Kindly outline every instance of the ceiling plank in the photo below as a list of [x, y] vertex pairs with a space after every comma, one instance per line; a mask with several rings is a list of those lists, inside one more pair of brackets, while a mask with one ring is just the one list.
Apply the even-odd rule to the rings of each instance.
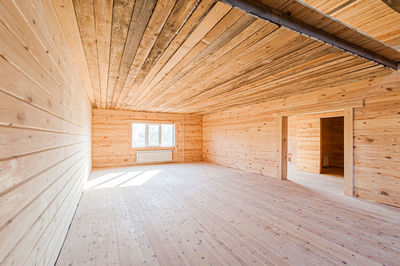
[[124, 97], [120, 97], [117, 103], [117, 107], [119, 107], [125, 98], [127, 93], [132, 89], [134, 83], [137, 84], [142, 82], [151, 69], [162, 55], [181, 28], [182, 26], [192, 13], [198, 2], [197, 0], [178, 0], [173, 9], [171, 13], [162, 30], [158, 36], [148, 56], [135, 77], [129, 74], [127, 81], [125, 82], [124, 89], [126, 93]]
[[[190, 82], [190, 84], [196, 84], [196, 91], [194, 92], [190, 86], [186, 90], [182, 91], [181, 96], [191, 100], [193, 100], [197, 94], [199, 85], [203, 83], [202, 80], [207, 77], [215, 81], [219, 78], [221, 73], [226, 73], [231, 61], [236, 59], [239, 55], [242, 55], [245, 51], [248, 52], [250, 46], [265, 38], [269, 34], [278, 29], [278, 26], [261, 20], [257, 20], [241, 32], [220, 49], [206, 59], [203, 64], [196, 67], [189, 75], [190, 76], [189, 81], [186, 77], [175, 83], [171, 90], [181, 87], [186, 87], [185, 82]], [[175, 101], [176, 99], [171, 100]]]
[[362, 47], [339, 38], [334, 35], [314, 27], [281, 12], [280, 11], [264, 5], [254, 0], [220, 0], [231, 5], [239, 8], [251, 14], [275, 24], [280, 25], [297, 32], [306, 35], [324, 42], [350, 53], [390, 68], [397, 70], [398, 68], [398, 63], [392, 60], [377, 54]]
[[149, 21], [155, 5], [157, 1], [155, 0], [136, 0], [130, 24], [126, 43], [125, 44], [124, 50], [120, 64], [118, 78], [114, 89], [113, 100], [112, 98], [111, 108], [115, 108], [115, 104], [119, 97], [124, 84], [136, 54], [139, 47], [140, 42], [146, 29], [146, 27]]
[[346, 0], [336, 1], [304, 0], [298, 0], [296, 1], [315, 9], [322, 13], [347, 25], [365, 34], [374, 38], [395, 49], [400, 52], [400, 15], [393, 9], [389, 6], [385, 4], [383, 0], [355, 1], [354, 0], [350, 1]]
[[[197, 74], [189, 73], [182, 81], [177, 83], [175, 89], [184, 86], [195, 85], [183, 91], [179, 98], [186, 96], [186, 101], [191, 102], [196, 99], [200, 91], [205, 90], [219, 90], [226, 82], [234, 77], [251, 74], [250, 69], [255, 68], [261, 63], [265, 65], [265, 59], [268, 59], [272, 54], [279, 55], [282, 54], [277, 52], [288, 48], [284, 45], [285, 41], [293, 40], [297, 38], [298, 34], [288, 30], [280, 28], [274, 24], [268, 23], [264, 29], [257, 34], [249, 37], [231, 51], [214, 62], [218, 64], [205, 65], [198, 68], [203, 72]], [[167, 97], [170, 95], [166, 94], [163, 96]], [[249, 14], [245, 17], [251, 17]], [[184, 101], [183, 105], [187, 104]], [[293, 43], [292, 45], [288, 47], [293, 47]]]
[[226, 4], [221, 2], [217, 2], [204, 19], [200, 23], [196, 28], [193, 33], [189, 36], [178, 50], [170, 59], [150, 83], [147, 87], [140, 91], [140, 96], [133, 100], [136, 101], [130, 105], [135, 105], [136, 103], [141, 101], [143, 97], [145, 97], [149, 89], [153, 87], [167, 75], [169, 71], [171, 71], [175, 65], [179, 63], [190, 51], [221, 19], [223, 17], [230, 11], [231, 7]]
[[126, 83], [131, 84], [136, 77], [138, 73], [149, 54], [153, 46], [172, 10], [176, 2], [175, 0], [159, 0], [157, 3], [150, 20], [146, 28], [146, 30], [141, 40], [140, 44], [133, 62], [130, 68], [129, 73], [125, 81], [125, 84], [122, 89], [119, 97], [116, 102], [117, 104], [119, 99], [125, 98], [128, 91], [131, 87]]
[[103, 109], [106, 108], [107, 98], [107, 88], [110, 53], [111, 32], [111, 28], [113, 8], [113, 0], [95, 0], [94, 5], [95, 22], [96, 36], [97, 56], [98, 60], [99, 76], [101, 99], [101, 106]]
[[[180, 62], [157, 86], [165, 89], [156, 93], [158, 97], [153, 96], [151, 101], [145, 101], [150, 105], [159, 106], [159, 104], [168, 104], [164, 102], [157, 104], [157, 100], [164, 95], [168, 94], [168, 92], [179, 87], [180, 81], [189, 75], [192, 77], [194, 71], [204, 65], [208, 59], [222, 47], [236, 36], [250, 25], [256, 21], [256, 18], [247, 15], [242, 11], [238, 9], [232, 9], [229, 14], [224, 17], [205, 37], [202, 41], [193, 48], [189, 55], [191, 55]], [[207, 45], [204, 43], [210, 43]], [[191, 61], [188, 63], [185, 61]]]
[[98, 102], [95, 98], [94, 92], [89, 74], [88, 67], [81, 39], [77, 21], [73, 4], [72, 0], [52, 0], [53, 5], [55, 9], [64, 34], [66, 40], [70, 49], [73, 60], [78, 71], [82, 86], [85, 89], [89, 99], [89, 100], [94, 108]]
[[136, 1], [126, 0], [115, 0], [113, 8], [112, 28], [111, 37], [110, 57], [109, 66], [108, 78], [107, 91], [107, 108], [110, 108], [113, 97], [115, 85], [119, 74], [119, 69], [122, 57], [130, 23], [134, 5]]
[[215, 0], [202, 0], [187, 20], [180, 28], [178, 33], [169, 44], [164, 52], [160, 56], [159, 58], [150, 69], [148, 72], [144, 72], [142, 77], [139, 72], [139, 77], [135, 79], [134, 83], [131, 88], [126, 97], [119, 102], [118, 108], [126, 108], [128, 103], [133, 99], [137, 98], [141, 90], [147, 86], [151, 81], [159, 72], [162, 68], [181, 46], [188, 36], [194, 29], [197, 25], [200, 20], [208, 13], [211, 7], [215, 4]]
[[102, 106], [100, 86], [99, 73], [99, 66], [98, 62], [97, 53], [95, 23], [94, 8], [94, 4], [93, 0], [73, 0], [76, 15], [81, 39], [88, 67], [89, 73], [91, 80], [92, 86], [98, 107]]
[[[234, 89], [240, 87], [240, 83], [235, 83], [231, 84], [231, 82], [240, 77], [245, 77], [255, 81], [258, 76], [271, 76], [276, 73], [280, 73], [285, 70], [289, 72], [293, 70], [293, 67], [298, 67], [302, 63], [304, 64], [328, 54], [337, 59], [337, 55], [332, 53], [327, 46], [312, 40], [305, 41], [306, 37], [297, 34], [287, 30], [281, 29], [272, 33], [271, 28], [276, 25], [270, 24], [263, 30], [268, 34], [262, 36], [263, 38], [258, 37], [257, 35], [249, 37], [246, 41], [228, 52], [224, 57], [219, 60], [217, 64], [211, 64], [203, 68], [200, 76], [204, 81], [206, 74], [206, 69], [212, 69], [213, 75], [208, 77], [214, 81], [208, 85], [198, 79], [189, 81], [192, 84], [198, 84], [195, 97], [187, 95], [187, 98], [183, 104], [184, 107], [191, 104], [195, 98], [198, 103], [204, 97], [222, 93], [221, 89], [224, 88], [229, 91]], [[236, 69], [233, 80], [231, 75], [227, 75], [230, 68]], [[284, 41], [286, 38], [286, 42], [277, 46], [276, 43]], [[266, 49], [260, 49], [260, 47], [269, 47]], [[259, 49], [260, 53], [255, 52]], [[279, 60], [275, 59], [279, 56]], [[308, 53], [312, 50], [311, 54]]]

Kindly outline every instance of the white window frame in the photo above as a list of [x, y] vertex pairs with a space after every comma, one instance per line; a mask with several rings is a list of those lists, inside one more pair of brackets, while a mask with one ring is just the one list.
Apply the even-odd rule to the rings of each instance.
[[[147, 123], [138, 121], [136, 122], [132, 122], [131, 127], [131, 147], [134, 149], [157, 148], [175, 148], [175, 124], [173, 123], [164, 122], [156, 123]], [[145, 126], [145, 146], [141, 146], [139, 147], [133, 146], [134, 142], [133, 137], [133, 128], [134, 124], [144, 124]], [[172, 145], [170, 146], [162, 146], [162, 125], [172, 125], [173, 127], [172, 141]], [[158, 125], [159, 129], [159, 141], [158, 145], [149, 145], [149, 125]]]

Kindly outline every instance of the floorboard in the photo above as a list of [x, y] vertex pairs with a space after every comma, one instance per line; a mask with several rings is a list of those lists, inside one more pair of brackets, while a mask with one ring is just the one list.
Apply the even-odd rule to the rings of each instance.
[[333, 201], [347, 200], [347, 198], [343, 197], [344, 191], [344, 182], [343, 169], [339, 169], [335, 168], [331, 169], [325, 169], [324, 168], [325, 172], [318, 174], [304, 171], [296, 169], [296, 165], [288, 164], [288, 180], [298, 184], [303, 187], [308, 189], [318, 194], [323, 194], [325, 197], [332, 198]]
[[92, 171], [58, 260], [57, 265], [242, 265], [258, 264], [265, 265], [336, 265], [341, 264], [364, 265], [396, 265], [400, 258], [400, 209], [342, 196], [336, 188], [330, 190], [328, 185], [317, 185], [317, 181], [304, 178], [286, 181], [205, 163], [140, 166]]

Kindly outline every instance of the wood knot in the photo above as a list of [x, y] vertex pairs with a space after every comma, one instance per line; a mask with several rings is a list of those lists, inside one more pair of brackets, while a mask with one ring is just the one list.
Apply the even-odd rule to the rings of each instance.
[[21, 112], [17, 114], [17, 119], [20, 120], [20, 121], [25, 119], [25, 116], [23, 112]]
[[371, 143], [374, 141], [372, 138], [368, 138], [367, 136], [367, 141]]
[[391, 156], [385, 156], [386, 159], [391, 159]]
[[381, 191], [380, 195], [381, 194], [387, 196], [388, 196], [388, 193], [384, 191]]
[[385, 89], [388, 91], [393, 91], [393, 88], [389, 87]]
[[27, 99], [30, 103], [31, 102], [33, 101], [33, 98], [30, 96], [28, 96]]

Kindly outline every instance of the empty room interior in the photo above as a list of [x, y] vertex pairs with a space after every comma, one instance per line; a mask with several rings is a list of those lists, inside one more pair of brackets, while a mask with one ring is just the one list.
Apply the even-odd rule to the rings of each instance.
[[0, 265], [320, 265], [400, 265], [400, 0], [25, 0], [0, 0]]

